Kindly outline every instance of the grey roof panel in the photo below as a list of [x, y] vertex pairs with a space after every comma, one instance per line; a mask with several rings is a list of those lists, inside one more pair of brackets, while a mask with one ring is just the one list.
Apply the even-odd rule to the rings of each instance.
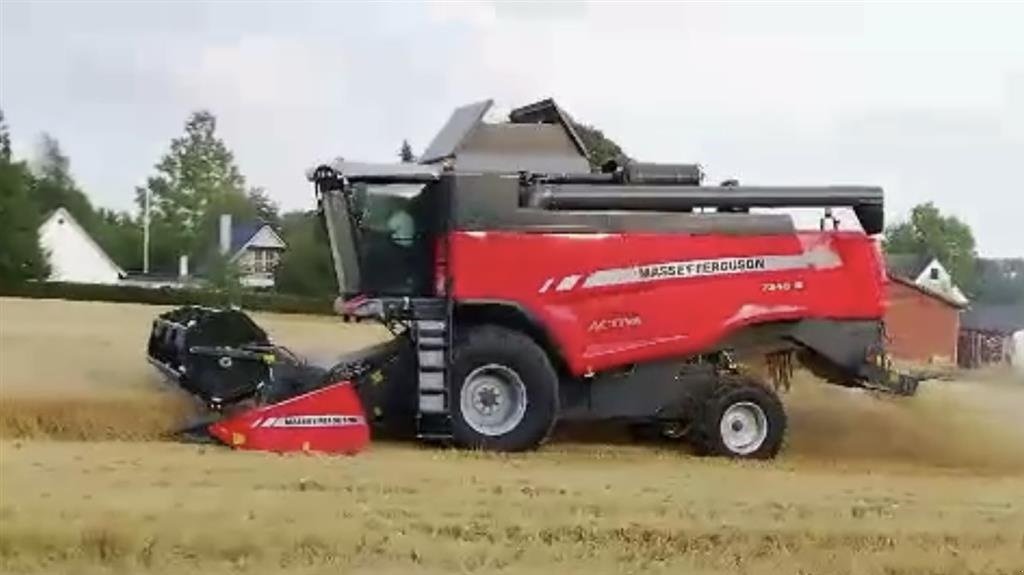
[[1005, 334], [1010, 334], [1020, 330], [1024, 330], [1024, 304], [1010, 304], [994, 305], [976, 304], [962, 314], [961, 319], [961, 329], [983, 331], [997, 332]]
[[429, 163], [438, 161], [453, 156], [463, 141], [482, 120], [487, 111], [491, 108], [493, 101], [489, 99], [484, 101], [466, 105], [456, 109], [449, 119], [424, 152], [421, 158], [420, 163]]

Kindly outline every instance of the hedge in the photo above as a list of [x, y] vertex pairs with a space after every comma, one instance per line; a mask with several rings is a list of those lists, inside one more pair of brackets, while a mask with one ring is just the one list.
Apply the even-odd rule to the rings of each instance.
[[135, 286], [66, 283], [58, 282], [28, 282], [22, 283], [0, 282], [0, 296], [40, 299], [60, 299], [78, 301], [95, 301], [160, 305], [186, 305], [223, 306], [235, 303], [245, 310], [303, 314], [334, 315], [332, 303], [329, 299], [271, 293], [243, 292], [239, 297], [240, 301], [231, 302], [227, 293], [210, 290], [170, 288], [151, 288]]

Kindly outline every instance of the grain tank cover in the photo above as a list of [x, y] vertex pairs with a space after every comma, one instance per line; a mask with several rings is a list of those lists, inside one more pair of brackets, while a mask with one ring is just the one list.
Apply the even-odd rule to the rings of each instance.
[[428, 147], [421, 160], [422, 164], [449, 163], [459, 172], [513, 173], [522, 172], [580, 174], [589, 173], [590, 168], [586, 149], [573, 129], [569, 119], [552, 100], [548, 99], [513, 110], [507, 123], [487, 123], [482, 119], [494, 103], [490, 100], [461, 107], [455, 110], [450, 118]]
[[493, 106], [493, 101], [489, 99], [484, 101], [466, 105], [456, 108], [446, 123], [434, 138], [421, 157], [420, 163], [427, 164], [435, 163], [455, 156], [462, 143], [469, 135], [482, 121], [485, 114]]

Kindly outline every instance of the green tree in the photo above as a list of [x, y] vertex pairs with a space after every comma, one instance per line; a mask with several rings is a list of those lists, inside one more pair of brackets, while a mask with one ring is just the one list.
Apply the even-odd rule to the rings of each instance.
[[990, 304], [1024, 304], [1024, 258], [987, 259], [979, 258], [977, 269], [977, 288], [974, 295], [976, 302]]
[[57, 139], [45, 133], [40, 136], [37, 148], [37, 155], [31, 166], [35, 174], [32, 192], [34, 200], [43, 214], [47, 214], [60, 207], [66, 208], [77, 221], [91, 234], [96, 232], [95, 212], [91, 202], [84, 192], [79, 189], [70, 171], [70, 160], [63, 152]]
[[236, 263], [230, 260], [228, 256], [213, 252], [206, 260], [206, 277], [211, 286], [225, 295], [228, 304], [240, 305], [242, 288], [241, 281], [241, 271]]
[[407, 140], [403, 139], [398, 155], [402, 163], [415, 163], [416, 158], [411, 146]]
[[218, 218], [221, 213], [229, 213], [238, 221], [255, 218], [258, 212], [246, 194], [245, 180], [235, 163], [233, 154], [216, 134], [216, 117], [208, 111], [199, 111], [192, 114], [185, 123], [185, 135], [172, 140], [169, 150], [156, 166], [157, 174], [148, 179], [146, 188], [137, 189], [136, 198], [140, 208], [144, 206], [146, 190], [150, 192], [151, 210], [151, 260], [153, 269], [175, 269], [178, 255], [185, 254], [208, 258], [211, 242], [215, 242]]
[[250, 187], [248, 194], [248, 201], [252, 206], [256, 216], [262, 221], [274, 224], [280, 223], [279, 209], [276, 203], [271, 200], [265, 190], [260, 187]]
[[126, 212], [100, 208], [96, 210], [94, 221], [94, 230], [90, 233], [96, 241], [116, 263], [126, 270], [142, 270], [142, 258], [143, 236], [142, 223]]
[[59, 207], [65, 207], [91, 236], [117, 264], [126, 269], [141, 269], [142, 238], [141, 223], [136, 221], [127, 213], [95, 208], [86, 193], [79, 188], [71, 173], [69, 158], [62, 150], [58, 140], [45, 132], [39, 139], [37, 155], [33, 163], [33, 169], [36, 175], [33, 181], [31, 192], [33, 199], [44, 216]]
[[38, 228], [41, 223], [41, 214], [31, 195], [34, 179], [28, 167], [22, 162], [14, 162], [11, 156], [9, 132], [0, 110], [0, 280], [17, 281], [45, 278], [49, 272], [45, 256], [39, 244]]
[[970, 227], [953, 215], [943, 215], [932, 202], [914, 206], [908, 220], [897, 223], [886, 230], [883, 244], [886, 252], [896, 254], [911, 254], [937, 258], [949, 272], [954, 283], [967, 293], [972, 294], [977, 290], [976, 271], [976, 244]]
[[330, 252], [328, 238], [316, 211], [307, 212], [290, 212], [282, 216], [282, 237], [288, 246], [276, 271], [275, 285], [279, 292], [313, 296], [328, 296], [337, 294], [337, 283]]
[[11, 161], [12, 155], [12, 149], [9, 131], [5, 119], [2, 109], [0, 111], [0, 162], [7, 162]]
[[599, 169], [609, 160], [615, 160], [621, 162], [628, 158], [619, 145], [608, 137], [598, 128], [572, 120], [571, 125], [588, 151], [592, 168]]

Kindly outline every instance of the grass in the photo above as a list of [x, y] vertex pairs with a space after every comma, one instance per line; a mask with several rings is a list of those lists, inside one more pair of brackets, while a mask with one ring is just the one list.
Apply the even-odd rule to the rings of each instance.
[[[142, 342], [154, 307], [0, 299], [0, 571], [16, 573], [376, 573], [530, 573], [830, 573], [858, 575], [1024, 574], [1024, 430], [1020, 427], [1024, 390], [1012, 384], [958, 382], [927, 387], [911, 401], [878, 398], [800, 380], [786, 400], [793, 426], [788, 446], [778, 461], [751, 463], [695, 458], [674, 447], [623, 445], [614, 434], [551, 443], [539, 452], [508, 456], [378, 442], [360, 457], [280, 456], [153, 441], [187, 411], [179, 395], [161, 388], [142, 359]], [[256, 319], [282, 341], [300, 350], [327, 355], [382, 336], [366, 326], [343, 326], [326, 319], [261, 315]]]

